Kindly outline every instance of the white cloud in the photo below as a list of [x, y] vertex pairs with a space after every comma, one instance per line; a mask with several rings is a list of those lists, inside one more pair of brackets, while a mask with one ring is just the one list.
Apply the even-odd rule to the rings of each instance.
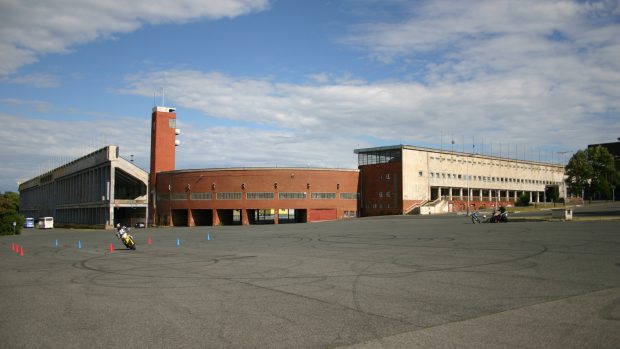
[[[135, 155], [136, 164], [144, 168], [148, 171], [150, 131], [149, 127], [150, 121], [148, 117], [123, 117], [87, 118], [81, 121], [69, 120], [48, 120], [0, 113], [0, 123], [5, 126], [0, 129], [0, 147], [2, 151], [0, 158], [2, 165], [0, 176], [0, 191], [10, 190], [15, 191], [17, 181], [32, 178], [44, 171], [76, 158], [105, 145], [111, 144], [120, 146], [122, 156], [129, 157], [129, 153]], [[25, 105], [28, 101], [18, 101]], [[37, 101], [31, 103], [37, 105]], [[73, 130], [79, 130], [78, 134]]]
[[157, 1], [91, 0], [58, 0], [54, 1], [38, 0], [25, 2], [17, 0], [0, 0], [0, 76], [11, 74], [24, 65], [35, 62], [41, 54], [66, 52], [75, 45], [89, 42], [101, 38], [106, 38], [119, 33], [129, 33], [147, 24], [178, 23], [204, 18], [211, 19], [230, 18], [266, 9], [268, 5], [268, 0], [230, 0], [226, 1], [206, 0], [161, 0]]
[[15, 84], [30, 85], [35, 87], [44, 88], [49, 88], [58, 87], [60, 84], [60, 79], [58, 76], [51, 74], [28, 74], [0, 80], [8, 83]]
[[[128, 159], [133, 153], [136, 165], [149, 171], [150, 137], [150, 117], [116, 116], [97, 117], [82, 121], [47, 120], [0, 113], [0, 123], [6, 126], [0, 129], [0, 146], [3, 150], [0, 156], [0, 192], [17, 190], [17, 182], [32, 178], [45, 171], [106, 145], [119, 145], [122, 156]], [[332, 167], [355, 168], [357, 161], [352, 149], [361, 145], [349, 138], [309, 132], [271, 130], [237, 126], [218, 126], [200, 127], [183, 117], [183, 112], [179, 110], [178, 125], [183, 133], [179, 136], [182, 145], [176, 148], [177, 154], [176, 163], [178, 169], [217, 167], [307, 167]], [[80, 130], [79, 135], [70, 130]], [[28, 101], [18, 101], [24, 105]]]
[[531, 146], [554, 146], [575, 150], [591, 143], [615, 138], [620, 129], [617, 119], [620, 108], [620, 25], [610, 14], [619, 9], [616, 2], [532, 1], [446, 1], [402, 2], [406, 10], [399, 22], [374, 22], [354, 27], [343, 43], [361, 48], [393, 65], [418, 63], [421, 76], [417, 81], [386, 81], [370, 82], [352, 77], [337, 80], [330, 71], [311, 75], [307, 84], [280, 83], [271, 78], [229, 76], [223, 73], [188, 70], [157, 71], [128, 78], [128, 85], [124, 92], [149, 96], [155, 87], [166, 86], [166, 95], [179, 107], [197, 109], [206, 116], [266, 125], [277, 125], [296, 133], [327, 134], [354, 139], [370, 137], [389, 142], [397, 139], [414, 144], [436, 141], [440, 132], [460, 134], [470, 138], [474, 136], [498, 142], [527, 144]]
[[439, 80], [430, 86], [416, 82], [338, 83], [283, 84], [266, 79], [234, 77], [218, 73], [206, 73], [195, 71], [175, 70], [132, 76], [124, 92], [149, 97], [155, 86], [166, 86], [167, 100], [180, 108], [179, 116], [182, 120], [182, 108], [195, 109], [207, 116], [255, 124], [274, 126], [294, 132], [294, 137], [313, 135], [325, 135], [348, 138], [352, 142], [369, 137], [391, 141], [400, 140], [412, 143], [426, 142], [436, 139], [441, 130], [469, 136], [492, 130], [486, 137], [497, 141], [518, 142], [540, 145], [547, 144], [560, 144], [570, 148], [581, 147], [601, 135], [610, 135], [618, 130], [618, 124], [611, 125], [593, 115], [613, 109], [620, 110], [617, 99], [583, 89], [589, 82], [568, 85], [556, 84], [534, 74], [507, 76], [488, 75], [483, 78], [463, 81]]

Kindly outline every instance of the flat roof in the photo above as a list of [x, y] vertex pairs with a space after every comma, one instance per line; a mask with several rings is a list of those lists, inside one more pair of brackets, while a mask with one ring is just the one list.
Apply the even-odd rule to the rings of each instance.
[[350, 172], [359, 172], [359, 169], [332, 168], [301, 167], [232, 167], [228, 168], [213, 168], [191, 169], [185, 169], [157, 172], [160, 173], [179, 173], [200, 172], [198, 171], [205, 172], [232, 171], [272, 171], [276, 170], [289, 171], [293, 170], [296, 171], [327, 171]]
[[497, 160], [519, 162], [519, 163], [540, 165], [558, 167], [564, 168], [563, 165], [551, 163], [526, 160], [522, 160], [506, 157], [502, 157], [489, 155], [485, 155], [477, 153], [470, 153], [448, 150], [443, 150], [416, 146], [404, 145], [400, 145], [386, 146], [367, 148], [354, 149], [354, 154], [360, 154], [402, 149], [429, 152], [433, 152], [448, 155], [455, 155], [488, 159], [491, 160]]

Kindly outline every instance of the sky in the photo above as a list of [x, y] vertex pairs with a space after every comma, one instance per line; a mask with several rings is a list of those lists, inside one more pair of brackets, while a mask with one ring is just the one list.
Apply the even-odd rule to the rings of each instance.
[[466, 1], [332, 0], [131, 0], [0, 0], [0, 192], [17, 190], [18, 183], [108, 144], [119, 146], [121, 155], [148, 171], [151, 107], [164, 104], [177, 109], [177, 125], [182, 132], [176, 158], [176, 169], [227, 167], [318, 167], [357, 168], [357, 159], [353, 149], [401, 144], [455, 150], [539, 161], [565, 163], [572, 153], [594, 143], [615, 142], [620, 135], [620, 7], [619, 1], [470, 0]]

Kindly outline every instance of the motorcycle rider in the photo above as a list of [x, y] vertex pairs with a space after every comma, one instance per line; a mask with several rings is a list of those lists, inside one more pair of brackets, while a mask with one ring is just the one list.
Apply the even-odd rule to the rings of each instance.
[[117, 228], [117, 232], [116, 234], [119, 239], [123, 238], [122, 237], [126, 232], [126, 227], [121, 225], [120, 223], [117, 223], [116, 228]]

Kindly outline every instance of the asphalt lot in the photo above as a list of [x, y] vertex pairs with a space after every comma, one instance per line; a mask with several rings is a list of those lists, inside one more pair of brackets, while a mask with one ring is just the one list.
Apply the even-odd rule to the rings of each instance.
[[[132, 229], [138, 245], [137, 251], [125, 251], [112, 232], [77, 230], [26, 230], [23, 235], [0, 237], [0, 346], [10, 348], [332, 348], [619, 348], [620, 340], [620, 221], [564, 222], [515, 222], [504, 224], [473, 224], [464, 216], [394, 216], [325, 223], [219, 227]], [[12, 244], [23, 246], [24, 256], [11, 251]], [[109, 244], [114, 243], [115, 251], [110, 253]]]

